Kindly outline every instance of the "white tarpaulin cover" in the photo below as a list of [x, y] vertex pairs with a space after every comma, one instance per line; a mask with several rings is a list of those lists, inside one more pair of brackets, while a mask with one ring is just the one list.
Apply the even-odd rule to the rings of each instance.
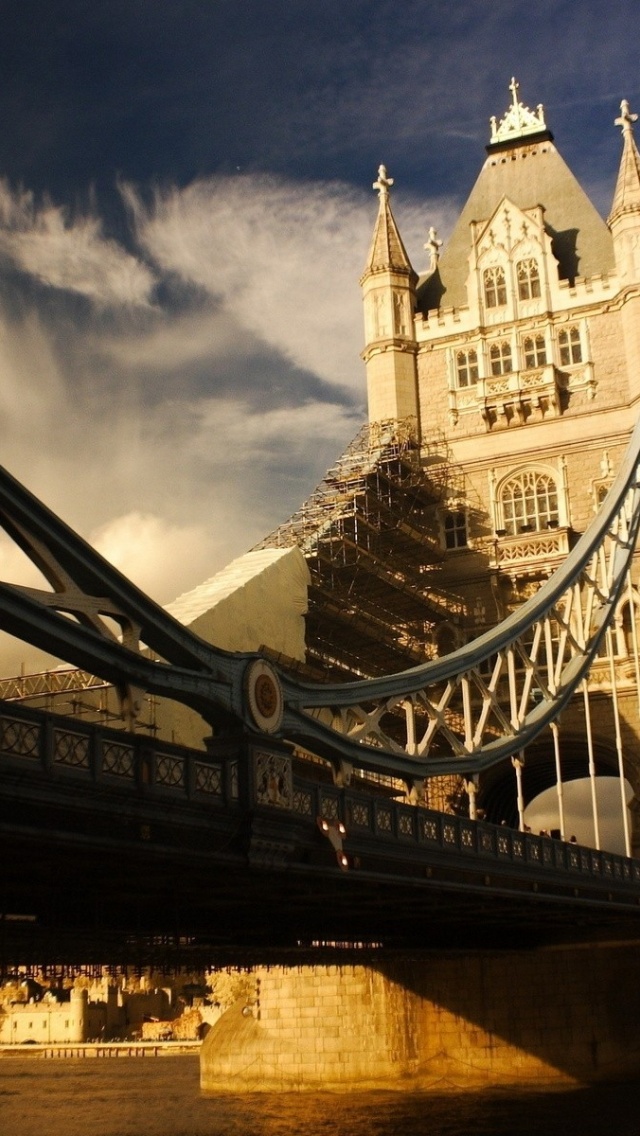
[[166, 610], [202, 638], [213, 645], [229, 651], [252, 651], [264, 646], [300, 661], [305, 661], [305, 632], [304, 615], [307, 609], [307, 589], [310, 579], [309, 569], [299, 547], [282, 549], [264, 549], [250, 552], [233, 561], [216, 575], [168, 605]]

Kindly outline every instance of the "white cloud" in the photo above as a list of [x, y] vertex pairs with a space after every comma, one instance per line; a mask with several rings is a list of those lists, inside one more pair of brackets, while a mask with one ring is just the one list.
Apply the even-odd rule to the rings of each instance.
[[194, 573], [204, 576], [211, 560], [217, 553], [215, 536], [202, 525], [192, 524], [172, 524], [160, 516], [134, 511], [112, 518], [91, 533], [90, 542], [96, 550], [144, 591], [164, 599], [173, 598], [181, 586], [181, 578], [191, 579]]
[[[359, 358], [362, 340], [358, 279], [362, 273], [378, 206], [373, 193], [366, 196], [340, 184], [298, 184], [272, 177], [245, 176], [198, 180], [184, 189], [158, 190], [152, 207], [147, 209], [131, 187], [123, 187], [142, 247], [162, 271], [175, 274], [220, 299], [237, 324], [279, 351], [295, 364], [332, 383], [361, 390], [364, 374]], [[396, 212], [408, 247], [417, 249], [418, 268], [425, 259], [421, 247], [429, 224], [447, 228], [451, 218], [446, 206], [436, 202], [425, 208], [406, 201]]]
[[65, 210], [48, 202], [38, 207], [31, 193], [24, 191], [13, 191], [5, 180], [0, 180], [0, 250], [17, 268], [48, 286], [83, 295], [99, 306], [148, 306], [155, 280], [151, 270], [139, 259], [129, 254], [114, 241], [104, 237], [101, 221], [93, 215], [70, 220]]
[[[0, 463], [161, 604], [203, 581], [261, 539], [300, 505], [363, 422], [364, 391], [360, 297], [357, 282], [365, 260], [377, 208], [375, 195], [361, 196], [340, 185], [300, 185], [270, 178], [242, 177], [196, 182], [192, 187], [164, 190], [147, 211], [131, 189], [124, 191], [132, 207], [133, 234], [142, 247], [141, 272], [127, 292], [128, 253], [103, 238], [98, 218], [71, 223], [51, 205], [36, 209], [31, 195], [12, 193], [0, 183], [0, 249], [25, 271], [62, 289], [55, 308], [43, 303], [41, 291], [25, 289], [11, 310], [0, 311]], [[407, 201], [397, 215], [407, 243], [421, 249], [425, 226], [438, 216]], [[178, 301], [144, 307], [154, 278]], [[93, 304], [79, 319], [75, 304], [65, 302], [64, 289], [83, 292]], [[114, 304], [108, 322], [99, 316], [106, 302]], [[144, 256], [154, 259], [155, 277], [144, 267]], [[19, 658], [36, 657], [25, 647]]]
[[[625, 853], [624, 831], [622, 817], [622, 802], [619, 779], [615, 777], [596, 777], [597, 813], [601, 848], [621, 854]], [[588, 847], [595, 847], [595, 831], [593, 815], [590, 778], [583, 778], [563, 783], [563, 809], [565, 820], [565, 835], [567, 840], [574, 834], [578, 843]], [[525, 808], [525, 820], [534, 832], [559, 828], [558, 800], [556, 787], [545, 790]], [[625, 781], [625, 798], [628, 803], [633, 797], [633, 788]], [[632, 822], [627, 809], [630, 830]]]

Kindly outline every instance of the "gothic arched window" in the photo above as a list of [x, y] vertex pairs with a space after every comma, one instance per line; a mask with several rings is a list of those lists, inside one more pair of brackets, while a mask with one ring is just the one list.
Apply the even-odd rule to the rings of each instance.
[[504, 531], [511, 536], [523, 531], [539, 531], [558, 523], [559, 518], [557, 486], [553, 477], [549, 474], [534, 470], [524, 470], [507, 480], [502, 487], [500, 495]]
[[537, 260], [530, 258], [517, 263], [516, 269], [518, 284], [518, 295], [520, 300], [525, 300], [540, 297], [541, 293], [539, 270]]
[[483, 274], [485, 302], [487, 307], [491, 308], [505, 305], [507, 301], [506, 283], [504, 269], [498, 266], [494, 266], [485, 270]]
[[456, 358], [456, 367], [457, 387], [462, 388], [477, 384], [478, 376], [478, 361], [476, 349], [458, 351]]
[[512, 360], [511, 344], [507, 341], [492, 344], [490, 348], [490, 356], [491, 374], [497, 376], [511, 373], [513, 369]]
[[544, 335], [538, 333], [537, 335], [525, 337], [523, 341], [523, 348], [525, 369], [530, 369], [544, 365], [547, 361], [546, 352], [546, 345]]
[[579, 327], [573, 326], [559, 331], [558, 340], [560, 355], [560, 365], [565, 366], [582, 362], [582, 351]]

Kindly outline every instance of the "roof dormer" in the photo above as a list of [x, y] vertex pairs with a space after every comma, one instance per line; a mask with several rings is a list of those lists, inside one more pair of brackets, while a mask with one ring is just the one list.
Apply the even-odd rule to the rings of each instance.
[[471, 247], [467, 285], [469, 308], [477, 307], [480, 324], [492, 324], [539, 314], [548, 308], [552, 282], [558, 278], [557, 263], [552, 253], [551, 240], [545, 229], [543, 209], [539, 206], [524, 210], [504, 195], [488, 221], [471, 222]]

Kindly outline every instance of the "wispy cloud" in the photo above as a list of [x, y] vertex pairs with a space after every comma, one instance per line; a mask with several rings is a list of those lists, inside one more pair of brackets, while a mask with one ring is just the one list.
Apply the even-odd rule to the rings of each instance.
[[[362, 392], [362, 367], [358, 359], [361, 342], [358, 279], [361, 274], [375, 215], [375, 199], [341, 184], [297, 183], [271, 177], [243, 175], [199, 180], [184, 189], [158, 190], [151, 206], [147, 208], [132, 187], [123, 187], [141, 247], [162, 273], [172, 273], [219, 299], [235, 323], [283, 354], [294, 365], [305, 369], [328, 382]], [[447, 222], [446, 206], [436, 203], [429, 218], [411, 202], [406, 202], [402, 221], [408, 244], [420, 247], [420, 239], [428, 224]]]
[[[248, 177], [203, 179], [185, 188], [165, 188], [144, 205], [144, 193], [123, 189], [131, 212], [131, 252], [105, 237], [95, 210], [79, 222], [66, 221], [64, 211], [47, 206], [37, 210], [30, 195], [0, 192], [0, 249], [22, 272], [26, 285], [0, 315], [1, 463], [161, 603], [208, 577], [251, 546], [295, 510], [363, 422], [365, 399], [359, 283], [377, 207], [374, 193], [359, 194], [339, 184], [301, 184], [280, 179]], [[447, 203], [418, 204], [399, 195], [396, 215], [419, 268], [426, 225], [447, 223]], [[69, 250], [84, 247], [95, 272], [95, 286], [80, 271]], [[140, 266], [139, 288], [127, 293], [123, 282], [130, 264]], [[55, 305], [28, 281], [46, 279], [57, 296]], [[69, 293], [80, 290], [88, 302], [80, 314]], [[20, 568], [5, 554], [4, 567]]]
[[113, 240], [105, 238], [101, 221], [95, 215], [71, 219], [67, 211], [47, 201], [38, 206], [32, 193], [22, 190], [13, 190], [3, 178], [0, 182], [0, 252], [21, 271], [50, 287], [83, 295], [98, 306], [148, 306], [156, 279], [146, 264], [127, 252]]

